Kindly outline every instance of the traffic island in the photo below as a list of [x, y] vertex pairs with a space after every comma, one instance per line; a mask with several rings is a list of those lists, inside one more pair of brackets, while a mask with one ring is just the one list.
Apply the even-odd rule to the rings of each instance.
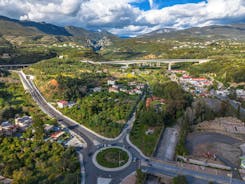
[[95, 153], [93, 156], [93, 162], [96, 167], [102, 170], [107, 171], [119, 171], [124, 169], [129, 166], [132, 160], [132, 156], [130, 152], [124, 148], [114, 146], [116, 147], [109, 147], [103, 148], [95, 152]]

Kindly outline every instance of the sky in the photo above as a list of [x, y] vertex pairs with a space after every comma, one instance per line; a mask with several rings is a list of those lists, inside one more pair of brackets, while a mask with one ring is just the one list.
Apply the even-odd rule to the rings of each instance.
[[50, 23], [61, 26], [76, 26], [91, 30], [106, 30], [114, 34], [121, 36], [131, 36], [131, 37], [165, 28], [183, 29], [191, 27], [199, 27], [217, 24], [224, 24], [245, 23], [245, 0], [0, 0], [0, 15], [21, 20], [29, 20]]

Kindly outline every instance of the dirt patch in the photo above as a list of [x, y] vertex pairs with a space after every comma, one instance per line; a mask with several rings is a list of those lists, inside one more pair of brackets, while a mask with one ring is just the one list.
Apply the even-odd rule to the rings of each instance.
[[136, 173], [134, 173], [130, 175], [124, 179], [121, 183], [122, 184], [136, 184], [137, 178]]
[[49, 84], [55, 87], [59, 87], [57, 86], [59, 85], [57, 80], [53, 79], [49, 81]]
[[224, 134], [228, 136], [230, 136], [245, 142], [245, 129], [244, 122], [236, 118], [232, 117], [223, 117], [221, 118], [217, 118], [214, 120], [209, 121], [205, 121], [193, 127], [194, 131], [203, 131], [207, 132], [210, 131], [219, 133]]
[[218, 160], [222, 163], [233, 167], [239, 167], [239, 156], [241, 155], [241, 151], [239, 147], [239, 145], [243, 143], [239, 140], [229, 136], [216, 133], [208, 133], [201, 132], [199, 133], [192, 133], [188, 135], [186, 142], [186, 146], [189, 151], [190, 155], [197, 159], [204, 159], [208, 160], [209, 159]]

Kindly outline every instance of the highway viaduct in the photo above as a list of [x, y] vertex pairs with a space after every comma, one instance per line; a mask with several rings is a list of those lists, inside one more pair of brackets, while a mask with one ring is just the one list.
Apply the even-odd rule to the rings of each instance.
[[5, 64], [0, 64], [0, 69], [6, 69], [10, 70], [19, 69], [23, 69], [23, 68], [31, 66], [31, 64], [9, 64], [3, 65]]
[[105, 61], [98, 62], [88, 61], [82, 61], [80, 62], [84, 62], [92, 64], [99, 64], [118, 65], [122, 65], [128, 67], [131, 65], [135, 65], [135, 64], [139, 65], [143, 65], [156, 66], [160, 67], [161, 64], [168, 64], [168, 70], [171, 70], [171, 66], [174, 64], [179, 63], [203, 63], [211, 61], [208, 59], [152, 59], [150, 60], [123, 60]]

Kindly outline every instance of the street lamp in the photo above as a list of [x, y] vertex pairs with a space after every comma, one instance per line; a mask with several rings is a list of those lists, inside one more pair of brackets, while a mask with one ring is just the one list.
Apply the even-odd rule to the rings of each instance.
[[120, 149], [119, 151], [119, 168], [120, 166]]
[[232, 184], [232, 182], [233, 172], [231, 171], [230, 184]]

